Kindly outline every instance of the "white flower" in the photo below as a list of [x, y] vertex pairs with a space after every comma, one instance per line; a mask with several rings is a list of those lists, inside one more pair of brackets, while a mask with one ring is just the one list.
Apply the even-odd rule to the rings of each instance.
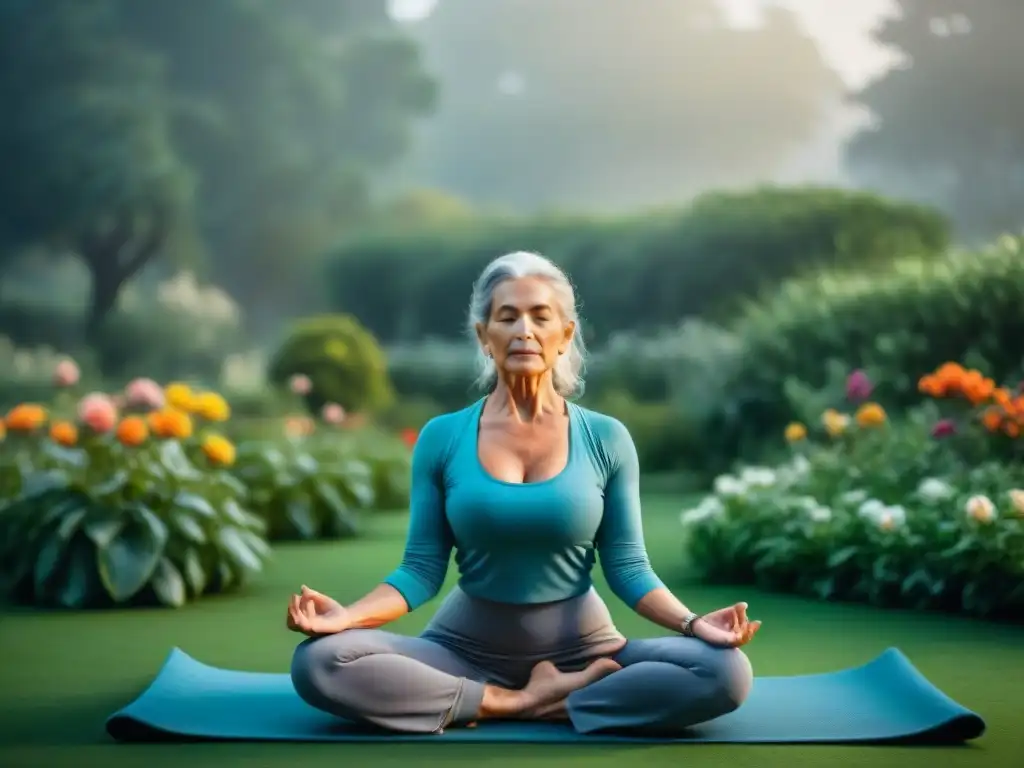
[[816, 505], [808, 510], [808, 515], [813, 522], [828, 522], [832, 516], [832, 511], [829, 507], [821, 505]]
[[681, 524], [685, 526], [695, 525], [710, 518], [716, 517], [724, 513], [725, 508], [721, 501], [715, 496], [706, 496], [697, 507], [685, 510], [681, 513], [680, 520]]
[[774, 485], [777, 479], [776, 474], [772, 469], [763, 467], [746, 467], [741, 474], [740, 481], [750, 487], [757, 487], [766, 488]]
[[904, 524], [906, 520], [906, 509], [901, 505], [887, 505], [876, 499], [869, 499], [860, 505], [858, 512], [859, 516], [868, 520], [879, 527], [888, 530]]
[[721, 496], [739, 496], [744, 494], [747, 489], [744, 482], [732, 475], [728, 474], [719, 476], [715, 479], [714, 486], [715, 493]]
[[993, 503], [987, 496], [981, 495], [973, 495], [967, 502], [965, 506], [965, 510], [968, 516], [981, 523], [989, 523], [993, 521], [995, 517], [995, 507]]
[[946, 500], [953, 496], [955, 492], [953, 488], [946, 482], [938, 478], [925, 478], [918, 486], [917, 493], [924, 499], [930, 502], [937, 502]]
[[867, 498], [867, 492], [862, 489], [856, 489], [845, 492], [840, 498], [843, 503], [851, 505], [861, 505]]

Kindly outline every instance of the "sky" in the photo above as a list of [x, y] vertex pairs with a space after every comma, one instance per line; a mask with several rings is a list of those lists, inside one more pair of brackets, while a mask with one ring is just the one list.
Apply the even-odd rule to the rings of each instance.
[[[849, 86], [856, 88], [883, 72], [893, 61], [892, 54], [872, 41], [870, 35], [871, 28], [894, 8], [892, 0], [717, 0], [737, 25], [756, 23], [760, 8], [775, 3], [791, 8], [796, 12], [810, 34], [817, 39], [825, 57]], [[399, 19], [413, 21], [428, 14], [439, 0], [388, 0], [392, 15]]]

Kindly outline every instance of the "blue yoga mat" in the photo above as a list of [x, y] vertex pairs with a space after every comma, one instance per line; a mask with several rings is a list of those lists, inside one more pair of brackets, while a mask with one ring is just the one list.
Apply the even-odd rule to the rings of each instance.
[[756, 678], [750, 697], [739, 710], [671, 737], [576, 733], [570, 725], [561, 723], [485, 722], [475, 728], [453, 728], [440, 735], [407, 735], [368, 729], [312, 709], [297, 697], [288, 675], [227, 670], [204, 665], [175, 648], [150, 686], [136, 700], [107, 719], [107, 732], [118, 741], [223, 740], [317, 742], [373, 741], [384, 742], [431, 741], [437, 742], [632, 743], [853, 743], [906, 742], [949, 744], [978, 738], [986, 727], [981, 717], [958, 704], [932, 685], [898, 649], [889, 649], [866, 665], [836, 672], [800, 676]]

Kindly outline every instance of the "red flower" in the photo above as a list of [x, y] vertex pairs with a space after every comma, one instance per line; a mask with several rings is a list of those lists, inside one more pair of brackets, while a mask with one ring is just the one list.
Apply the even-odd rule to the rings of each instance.
[[956, 423], [951, 419], [946, 418], [939, 421], [934, 425], [931, 434], [933, 438], [944, 438], [955, 434], [957, 430]]
[[407, 447], [413, 448], [418, 438], [419, 431], [411, 428], [406, 428], [400, 431], [400, 437]]

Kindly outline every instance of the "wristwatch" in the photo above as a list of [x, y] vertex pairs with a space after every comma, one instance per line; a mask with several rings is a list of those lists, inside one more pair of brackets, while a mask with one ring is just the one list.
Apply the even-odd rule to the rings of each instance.
[[689, 637], [694, 637], [693, 626], [694, 622], [703, 617], [691, 611], [684, 619], [681, 625], [681, 630], [683, 635]]

